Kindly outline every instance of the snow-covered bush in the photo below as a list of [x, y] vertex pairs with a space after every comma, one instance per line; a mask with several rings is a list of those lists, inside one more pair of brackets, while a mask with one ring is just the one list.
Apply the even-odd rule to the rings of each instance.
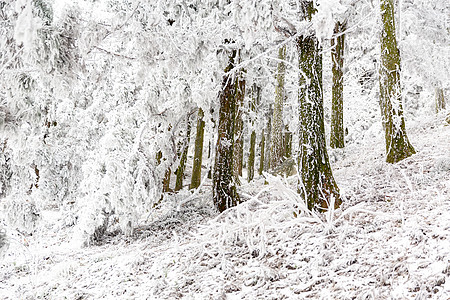
[[21, 231], [29, 234], [33, 232], [36, 228], [40, 219], [40, 214], [39, 209], [36, 205], [34, 201], [30, 197], [17, 195], [10, 195], [2, 200], [2, 207], [3, 214], [6, 218], [7, 223], [11, 226]]

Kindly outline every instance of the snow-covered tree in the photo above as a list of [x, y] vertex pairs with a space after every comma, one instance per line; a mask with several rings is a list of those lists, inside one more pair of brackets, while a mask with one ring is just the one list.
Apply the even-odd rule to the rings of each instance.
[[[301, 176], [300, 175], [299, 191], [306, 200], [308, 204], [308, 209], [326, 209], [333, 203], [335, 207], [339, 206], [341, 201], [339, 190], [333, 176], [328, 157], [325, 138], [322, 80], [322, 59], [321, 48], [318, 38], [314, 32], [309, 32], [300, 36], [296, 41], [299, 55], [300, 83], [299, 95], [300, 115], [300, 151], [298, 159], [298, 163]], [[300, 15], [302, 19], [311, 21], [316, 9], [313, 1], [303, 1], [301, 5], [302, 10]]]
[[397, 45], [394, 10], [394, 0], [380, 0], [381, 10], [382, 25], [381, 40], [381, 55], [380, 78], [380, 104], [382, 115], [382, 120], [385, 133], [387, 162], [395, 163], [408, 157], [416, 152], [410, 143], [406, 134], [406, 128], [403, 114], [402, 93], [400, 82], [400, 52]]

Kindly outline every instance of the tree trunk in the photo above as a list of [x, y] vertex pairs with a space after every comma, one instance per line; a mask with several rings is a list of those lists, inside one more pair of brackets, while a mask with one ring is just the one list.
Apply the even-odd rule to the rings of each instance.
[[387, 156], [386, 161], [389, 163], [395, 163], [404, 159], [415, 153], [415, 151], [408, 139], [405, 128], [405, 123], [403, 115], [402, 101], [400, 79], [400, 55], [395, 34], [394, 9], [394, 5], [393, 0], [380, 0], [383, 29], [381, 36], [381, 58], [380, 79], [380, 104], [383, 126], [385, 131], [386, 149]]
[[[322, 79], [322, 60], [321, 49], [318, 41], [315, 35], [300, 36], [297, 40], [297, 44], [299, 56], [300, 82], [299, 86], [300, 124], [299, 166], [301, 181], [299, 184], [299, 191], [306, 200], [309, 209], [316, 209], [321, 210], [326, 209], [333, 198], [336, 209], [341, 203], [338, 187], [334, 179], [329, 162], [326, 146], [324, 124], [323, 100]], [[315, 11], [312, 1], [303, 1], [304, 16], [311, 21], [312, 15]]]
[[260, 92], [260, 88], [256, 86], [256, 84], [255, 83], [252, 87], [252, 100], [250, 106], [251, 113], [250, 114], [252, 133], [251, 131], [250, 143], [249, 156], [247, 170], [248, 168], [248, 182], [250, 182], [254, 177], [255, 160], [256, 142], [256, 133], [254, 127], [254, 116], [256, 113], [256, 108], [259, 103]]
[[183, 187], [184, 171], [185, 173], [187, 159], [189, 143], [190, 143], [191, 128], [191, 124], [188, 116], [186, 119], [187, 125], [186, 137], [184, 142], [182, 155], [181, 156], [179, 166], [176, 171], [176, 180], [175, 191], [180, 191]]
[[239, 176], [242, 176], [243, 156], [243, 102], [245, 94], [245, 80], [242, 75], [242, 73], [238, 74], [240, 75], [236, 75], [235, 107], [234, 114], [234, 132], [235, 140], [234, 138], [233, 161], [233, 174], [235, 178], [235, 183], [240, 184]]
[[286, 158], [290, 158], [292, 155], [292, 134], [293, 133], [289, 132], [289, 129], [287, 125], [285, 127], [285, 131], [283, 139], [283, 156]]
[[208, 179], [212, 179], [212, 167], [211, 150], [211, 140], [209, 140], [208, 145], [208, 160], [210, 163], [209, 167], [208, 168], [208, 176], [207, 174]]
[[331, 125], [330, 146], [333, 148], [344, 148], [344, 137], [343, 114], [343, 73], [344, 55], [345, 37], [346, 23], [337, 22], [333, 33], [340, 36], [335, 37], [331, 40], [332, 52], [331, 50], [333, 79], [332, 94], [332, 104]]
[[248, 182], [250, 182], [254, 177], [254, 170], [255, 158], [256, 138], [256, 132], [253, 130], [251, 134], [250, 141], [250, 147], [248, 163]]
[[202, 156], [203, 152], [203, 145], [204, 129], [205, 123], [203, 119], [204, 115], [203, 110], [199, 107], [198, 114], [197, 127], [195, 143], [195, 151], [194, 155], [193, 168], [191, 180], [190, 189], [195, 189], [200, 185], [201, 177]]
[[225, 210], [238, 204], [239, 198], [233, 174], [233, 162], [234, 120], [233, 118], [236, 105], [236, 85], [237, 75], [233, 75], [226, 74], [229, 71], [235, 66], [235, 61], [237, 58], [237, 51], [233, 50], [229, 58], [229, 64], [226, 69], [222, 84], [222, 90], [219, 97], [220, 107], [219, 111], [218, 132], [218, 137], [216, 147], [216, 152], [213, 176], [213, 202], [220, 213]]
[[271, 167], [271, 149], [272, 139], [271, 135], [272, 127], [272, 123], [273, 107], [271, 104], [269, 107], [268, 116], [267, 127], [265, 141], [265, 146], [264, 171], [268, 172]]
[[445, 110], [446, 107], [445, 102], [444, 93], [442, 88], [440, 88], [436, 87], [435, 90], [436, 108], [436, 113], [440, 112], [441, 110]]
[[285, 93], [284, 90], [285, 77], [286, 67], [284, 62], [286, 55], [286, 46], [284, 46], [279, 49], [278, 59], [279, 57], [278, 67], [277, 80], [275, 100], [273, 111], [271, 134], [270, 164], [270, 168], [274, 168], [281, 164], [283, 157], [284, 150], [283, 147], [283, 109]]
[[265, 135], [264, 130], [263, 128], [261, 136], [260, 149], [260, 162], [258, 172], [259, 175], [262, 175], [264, 170], [264, 166], [265, 150]]
[[[172, 169], [168, 168], [165, 173], [163, 180], [163, 184], [162, 193], [170, 192], [170, 184], [171, 170]], [[161, 164], [162, 160], [162, 151], [158, 151], [156, 155], [157, 165]], [[163, 194], [161, 196], [161, 201], [163, 198]]]
[[163, 181], [163, 191], [161, 192], [165, 193], [170, 191], [170, 186], [171, 170], [172, 169], [168, 168], [165, 173], [165, 175]]

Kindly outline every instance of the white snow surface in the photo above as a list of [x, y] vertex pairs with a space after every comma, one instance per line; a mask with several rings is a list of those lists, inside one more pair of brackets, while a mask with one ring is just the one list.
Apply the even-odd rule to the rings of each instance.
[[57, 208], [48, 207], [41, 211], [40, 222], [31, 236], [6, 227], [6, 231], [9, 247], [0, 262], [0, 299], [450, 299], [450, 126], [444, 124], [444, 114], [410, 124], [408, 134], [418, 153], [394, 165], [385, 163], [383, 135], [368, 136], [363, 143], [351, 144], [342, 150], [329, 150], [335, 177], [345, 201], [339, 210], [319, 214], [308, 212], [295, 190], [296, 178], [269, 177], [267, 186], [262, 178], [241, 187], [241, 197], [247, 201], [219, 215], [213, 210], [209, 182], [205, 182], [202, 192], [179, 205], [189, 195], [187, 191], [166, 202], [150, 216], [147, 225], [139, 227], [131, 237], [111, 232], [98, 244], [83, 248], [74, 247], [71, 242], [73, 226]]

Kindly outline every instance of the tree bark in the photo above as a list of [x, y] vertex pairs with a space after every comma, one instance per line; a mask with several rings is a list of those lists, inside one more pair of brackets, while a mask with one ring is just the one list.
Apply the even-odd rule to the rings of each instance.
[[331, 125], [330, 146], [333, 148], [344, 148], [344, 137], [343, 114], [343, 73], [344, 55], [345, 37], [346, 23], [337, 22], [333, 34], [338, 35], [331, 40], [332, 52], [331, 50], [333, 79], [332, 94], [332, 104]]
[[[297, 39], [297, 46], [299, 55], [300, 83], [299, 95], [300, 115], [300, 130], [299, 134], [300, 140], [298, 162], [299, 166], [301, 182], [299, 182], [299, 191], [306, 200], [309, 209], [325, 210], [334, 198], [334, 207], [336, 208], [341, 204], [341, 200], [338, 187], [334, 179], [329, 162], [326, 146], [324, 124], [323, 100], [322, 79], [322, 59], [321, 50], [318, 40], [314, 34], [302, 36]], [[304, 17], [311, 21], [312, 16], [315, 11], [312, 1], [304, 1], [302, 6]]]
[[290, 158], [292, 155], [292, 134], [293, 133], [289, 132], [289, 129], [287, 125], [285, 127], [285, 131], [283, 139], [283, 156], [286, 158]]
[[194, 189], [198, 187], [201, 182], [201, 171], [202, 161], [203, 147], [204, 129], [205, 123], [203, 119], [204, 115], [203, 111], [200, 107], [198, 111], [197, 130], [196, 129], [195, 149], [192, 175], [191, 180], [190, 189]]
[[245, 94], [245, 81], [241, 73], [236, 76], [235, 106], [234, 115], [234, 133], [235, 137], [234, 141], [233, 160], [233, 174], [235, 178], [236, 183], [240, 184], [239, 176], [242, 176], [243, 158], [243, 102]]
[[271, 150], [272, 138], [271, 134], [272, 130], [272, 126], [273, 106], [271, 105], [269, 106], [268, 115], [267, 126], [265, 140], [265, 149], [264, 154], [265, 152], [264, 165], [264, 171], [268, 172], [271, 167]]
[[163, 181], [163, 191], [161, 192], [165, 193], [170, 191], [170, 186], [171, 170], [172, 169], [168, 168], [165, 173], [165, 175]]
[[252, 100], [250, 106], [250, 111], [253, 113], [249, 114], [251, 119], [251, 126], [252, 130], [250, 138], [250, 145], [248, 162], [247, 166], [248, 170], [248, 182], [250, 182], [254, 177], [255, 166], [256, 144], [256, 132], [254, 128], [254, 114], [256, 114], [256, 109], [257, 105], [259, 102], [260, 92], [260, 88], [256, 86], [256, 84], [255, 83], [252, 87]]
[[284, 46], [279, 49], [278, 59], [279, 58], [278, 66], [277, 81], [275, 95], [275, 99], [273, 111], [271, 131], [271, 138], [270, 161], [270, 168], [274, 168], [278, 166], [282, 162], [283, 158], [284, 151], [283, 146], [283, 111], [284, 99], [285, 95], [284, 88], [286, 68], [284, 61], [286, 56], [286, 46]]
[[259, 175], [262, 175], [264, 170], [265, 149], [265, 135], [264, 130], [263, 128], [261, 136], [260, 149], [260, 162], [258, 172]]
[[219, 97], [220, 104], [218, 126], [218, 137], [216, 147], [216, 152], [213, 176], [213, 201], [216, 208], [221, 212], [239, 203], [239, 197], [233, 174], [233, 153], [234, 131], [234, 120], [233, 118], [236, 105], [236, 75], [226, 73], [234, 68], [237, 57], [237, 51], [233, 50], [229, 58], [229, 64], [226, 68], [222, 84], [222, 90]]
[[184, 171], [185, 173], [187, 159], [189, 143], [190, 143], [191, 128], [191, 124], [188, 116], [186, 119], [187, 125], [186, 137], [184, 142], [182, 155], [181, 156], [179, 166], [176, 171], [176, 180], [175, 191], [180, 191], [183, 187]]
[[389, 163], [395, 163], [404, 159], [414, 154], [415, 150], [409, 141], [406, 132], [402, 104], [402, 98], [400, 80], [400, 55], [395, 34], [394, 5], [393, 0], [380, 0], [381, 10], [381, 15], [383, 28], [381, 36], [381, 58], [380, 79], [380, 105], [383, 125], [385, 132], [386, 150], [387, 156], [386, 161]]
[[436, 113], [440, 112], [441, 110], [445, 110], [446, 107], [445, 102], [444, 93], [442, 88], [440, 88], [436, 87], [435, 90], [436, 108]]

